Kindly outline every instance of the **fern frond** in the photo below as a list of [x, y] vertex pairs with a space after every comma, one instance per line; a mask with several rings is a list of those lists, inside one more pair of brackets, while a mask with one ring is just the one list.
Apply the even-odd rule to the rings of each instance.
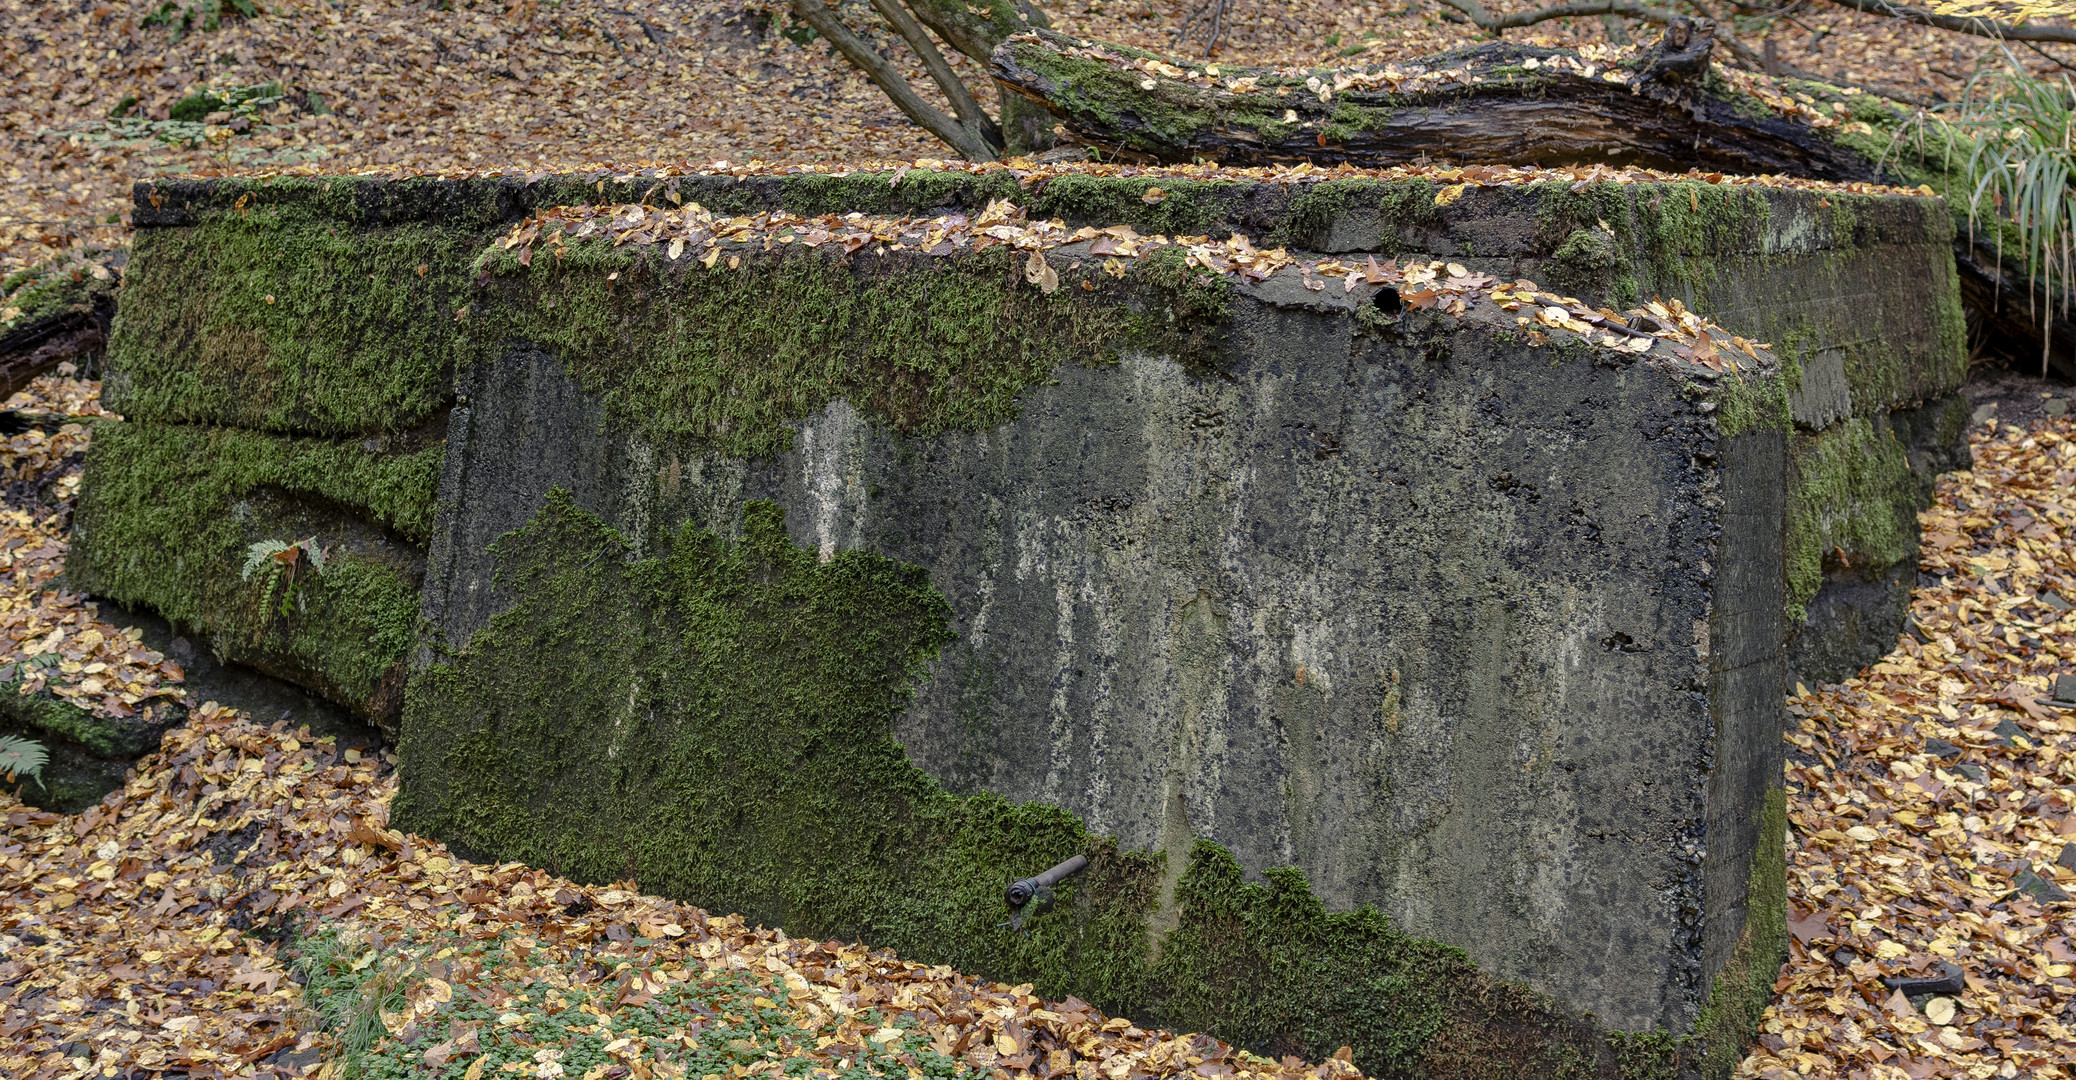
[[291, 545], [279, 540], [264, 540], [248, 546], [248, 554], [241, 573], [241, 580], [249, 581], [254, 572], [264, 568], [275, 556], [289, 549]]
[[47, 750], [43, 745], [33, 740], [14, 736], [0, 736], [0, 774], [4, 774], [10, 782], [16, 775], [25, 775], [35, 780], [42, 787], [41, 771], [48, 760]]

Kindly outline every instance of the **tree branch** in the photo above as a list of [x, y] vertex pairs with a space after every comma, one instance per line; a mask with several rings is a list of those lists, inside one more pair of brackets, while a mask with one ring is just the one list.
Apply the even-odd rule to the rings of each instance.
[[[1664, 26], [1679, 15], [1673, 12], [1628, 0], [1582, 0], [1504, 16], [1494, 16], [1477, 0], [1439, 0], [1464, 14], [1476, 25], [1496, 35], [1501, 31], [1565, 17], [1607, 14], [1626, 16]], [[1926, 100], [1895, 89], [1837, 79], [1781, 61], [1776, 66], [1781, 75], [1856, 89], [1923, 107], [1929, 105]], [[1725, 23], [1715, 19], [1715, 36], [1734, 57], [1750, 70], [1766, 71], [1764, 58], [1729, 32]], [[1708, 8], [1695, 3], [1697, 9], [1707, 13]], [[1857, 0], [1866, 3], [1878, 3], [1882, 0]], [[1852, 3], [1856, 0], [1834, 0], [1841, 3]]]
[[971, 133], [956, 120], [931, 106], [919, 96], [895, 67], [854, 34], [819, 0], [791, 0], [792, 10], [826, 39], [854, 65], [869, 76], [906, 115], [968, 159], [975, 161], [994, 161], [999, 157], [987, 142]]
[[870, 0], [872, 5], [904, 38], [951, 103], [960, 123], [977, 138], [993, 147], [1001, 145], [1000, 131], [955, 73], [923, 28], [900, 0]]
[[1477, 26], [1496, 36], [1503, 30], [1523, 27], [1558, 18], [1597, 15], [1621, 15], [1640, 19], [1661, 25], [1668, 23], [1675, 16], [1672, 12], [1628, 0], [1580, 0], [1529, 11], [1495, 16], [1477, 0], [1440, 0], [1446, 5], [1464, 14]]
[[1943, 15], [1921, 9], [1896, 5], [1883, 0], [1832, 0], [1836, 3], [1864, 12], [1892, 17], [1936, 28], [2001, 40], [2076, 43], [2076, 28], [2049, 26], [2029, 22], [2016, 24], [2001, 23], [1984, 18]]

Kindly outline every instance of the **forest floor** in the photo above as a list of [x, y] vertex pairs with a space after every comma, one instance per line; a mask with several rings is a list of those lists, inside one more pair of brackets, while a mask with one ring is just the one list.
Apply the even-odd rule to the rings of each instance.
[[[131, 182], [149, 176], [313, 164], [330, 171], [479, 169], [560, 170], [595, 164], [908, 160], [949, 154], [770, 0], [265, 0], [263, 16], [179, 25], [181, 11], [232, 4], [127, 0], [82, 3], [0, 0], [0, 71], [17, 72], [0, 91], [0, 276], [48, 259], [66, 248], [123, 244]], [[1216, 54], [1231, 63], [1296, 64], [1359, 63], [1421, 55], [1482, 40], [1475, 28], [1433, 1], [1236, 0], [1231, 36]], [[1784, 62], [1843, 80], [1956, 99], [1977, 69], [2002, 62], [1995, 47], [1975, 38], [1820, 4], [1769, 24], [1736, 20], [1747, 39], [1772, 38]], [[1071, 0], [1044, 6], [1057, 27], [1070, 32], [1166, 51], [1197, 0]], [[201, 125], [168, 121], [170, 106], [199, 90], [219, 94], [269, 82], [291, 92], [280, 104], [243, 109], [244, 130], [215, 143], [201, 136]], [[1608, 41], [1602, 20], [1582, 17], [1509, 32], [1509, 39], [1556, 45]], [[970, 60], [954, 53], [953, 64], [972, 86], [984, 84]], [[2054, 63], [2021, 47], [2015, 55], [2046, 70]], [[162, 8], [175, 14], [169, 24], [143, 25]], [[1495, 12], [1530, 6], [1529, 0], [1499, 0]], [[909, 77], [930, 96], [928, 81], [914, 64]], [[908, 63], [906, 48], [889, 41], [888, 54]], [[2076, 47], [2046, 47], [2076, 63]]]
[[[328, 1053], [354, 1046], [400, 1076], [407, 1064], [469, 1063], [466, 1080], [520, 1069], [543, 1080], [668, 1080], [820, 1068], [819, 1077], [948, 1076], [956, 1065], [1061, 1068], [1078, 1057], [1113, 1080], [1176, 1074], [1352, 1080], [1352, 1065], [1257, 1059], [1205, 1037], [1144, 1031], [1071, 999], [1061, 1003], [848, 943], [800, 941], [619, 886], [581, 886], [517, 864], [478, 865], [386, 828], [393, 760], [204, 702], [103, 806], [72, 818], [0, 802], [0, 1075], [36, 1080], [165, 1075], [304, 1076]], [[2038, 703], [2076, 654], [2076, 419], [2042, 415], [1974, 432], [1975, 469], [1943, 478], [1923, 519], [1926, 541], [1910, 636], [1858, 679], [1798, 691], [1790, 702], [1788, 958], [1743, 1077], [2068, 1077], [2076, 1030], [2076, 714]], [[121, 639], [90, 601], [51, 586], [62, 557], [83, 429], [68, 426], [55, 448], [33, 438], [0, 452], [11, 489], [42, 494], [3, 523], [24, 535], [0, 573], [0, 612], [46, 611], [78, 639]], [[7, 406], [83, 417], [97, 414], [96, 384], [46, 377]], [[290, 978], [280, 926], [323, 926], [307, 987]], [[31, 637], [8, 633], [0, 663], [20, 659]], [[139, 645], [119, 661], [149, 667], [159, 660]]]

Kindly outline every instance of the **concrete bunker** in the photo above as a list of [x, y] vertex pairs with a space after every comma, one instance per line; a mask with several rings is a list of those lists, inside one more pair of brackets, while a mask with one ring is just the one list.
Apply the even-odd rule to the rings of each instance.
[[[1960, 437], [1961, 333], [1946, 208], [1933, 199], [1692, 181], [1492, 184], [1440, 203], [1429, 180], [1183, 179], [991, 170], [854, 175], [230, 181], [139, 186], [139, 237], [110, 351], [109, 404], [127, 418], [95, 432], [68, 573], [76, 585], [190, 627], [228, 657], [307, 685], [397, 732], [404, 765], [397, 821], [474, 853], [653, 888], [808, 934], [853, 937], [1281, 1053], [1326, 1054], [1343, 1044], [1380, 1075], [1724, 1074], [1741, 1053], [1783, 950], [1779, 721], [1784, 679], [1826, 677], [1893, 638], [1914, 562], [1917, 501]], [[236, 572], [247, 544], [316, 534], [338, 551], [301, 617], [259, 614]], [[1000, 930], [1002, 885], [1078, 853], [1091, 865], [1023, 935]], [[1654, 295], [1680, 301], [1650, 319], [1605, 319]]]

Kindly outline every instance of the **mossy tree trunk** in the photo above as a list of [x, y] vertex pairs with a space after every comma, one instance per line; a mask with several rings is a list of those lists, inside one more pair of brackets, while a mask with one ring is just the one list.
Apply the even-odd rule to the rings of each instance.
[[992, 56], [994, 76], [1003, 86], [1041, 105], [1090, 147], [1121, 158], [1165, 162], [1208, 160], [1240, 165], [1303, 161], [1381, 166], [1429, 160], [1491, 164], [1604, 162], [1752, 174], [1774, 173], [1839, 180], [1877, 180], [1882, 174], [1873, 162], [1800, 118], [1786, 116], [1736, 91], [1710, 71], [1714, 27], [1704, 20], [1677, 19], [1653, 47], [1614, 63], [1590, 60], [1568, 51], [1498, 42], [1390, 66], [1300, 73], [1173, 60], [1138, 50], [1037, 30], [1012, 36]]

